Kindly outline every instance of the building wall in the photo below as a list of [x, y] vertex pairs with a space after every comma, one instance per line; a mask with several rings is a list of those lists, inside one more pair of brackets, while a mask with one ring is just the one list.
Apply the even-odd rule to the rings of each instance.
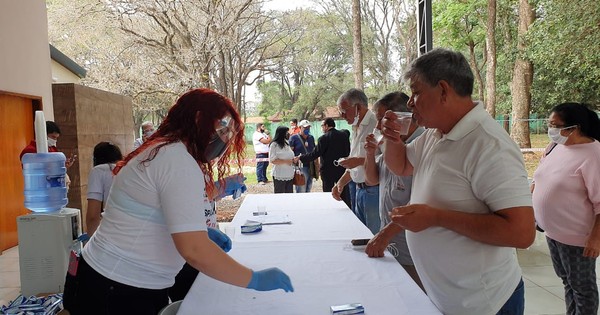
[[47, 14], [45, 1], [33, 0], [1, 0], [0, 5], [0, 91], [41, 99], [41, 103], [47, 120], [54, 120], [52, 101], [50, 54], [48, 40]]
[[87, 205], [87, 189], [88, 175], [92, 167], [92, 155], [94, 146], [98, 143], [104, 141], [112, 142], [118, 146], [124, 155], [132, 150], [134, 138], [132, 131], [134, 127], [133, 118], [132, 102], [131, 98], [116, 94], [75, 84], [53, 84], [54, 106], [57, 123], [60, 127], [62, 133], [58, 141], [58, 147], [68, 158], [71, 154], [75, 154], [79, 157], [67, 172], [72, 180], [68, 194], [69, 202], [68, 207], [82, 209], [82, 219], [85, 220]]
[[77, 75], [57, 62], [51, 59], [51, 63], [52, 83], [79, 83], [81, 79]]

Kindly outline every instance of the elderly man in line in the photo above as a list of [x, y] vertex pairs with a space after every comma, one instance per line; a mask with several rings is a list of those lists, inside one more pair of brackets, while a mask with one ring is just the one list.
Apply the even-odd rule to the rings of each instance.
[[140, 138], [135, 139], [133, 147], [134, 150], [141, 146], [146, 140], [146, 139], [154, 133], [155, 129], [154, 124], [150, 121], [146, 121], [141, 124], [142, 133]]
[[388, 110], [382, 123], [385, 140], [384, 161], [393, 173], [403, 176], [414, 175], [410, 205], [394, 208], [392, 212], [392, 221], [406, 230], [407, 241], [416, 268], [429, 297], [442, 313], [451, 315], [524, 314], [524, 286], [515, 248], [528, 248], [535, 238], [534, 218], [526, 171], [520, 150], [498, 123], [486, 112], [481, 102], [473, 102], [472, 97], [474, 77], [468, 62], [461, 53], [442, 49], [436, 49], [420, 57], [412, 63], [404, 77], [409, 81], [412, 94], [408, 103], [418, 124], [428, 128], [422, 135], [406, 145], [399, 134], [400, 126], [394, 113]]

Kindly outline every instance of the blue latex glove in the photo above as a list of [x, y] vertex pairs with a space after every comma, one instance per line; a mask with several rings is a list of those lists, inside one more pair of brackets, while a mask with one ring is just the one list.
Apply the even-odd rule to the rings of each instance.
[[230, 238], [225, 234], [218, 229], [210, 228], [209, 227], [207, 231], [209, 239], [212, 241], [220, 247], [220, 248], [226, 252], [230, 251], [232, 247], [232, 242]]
[[282, 289], [286, 292], [293, 292], [294, 290], [289, 277], [284, 272], [277, 268], [271, 268], [258, 271], [253, 271], [251, 280], [247, 286], [247, 288], [254, 289], [258, 291], [269, 291], [273, 290]]
[[[231, 195], [234, 200], [240, 197], [242, 193], [243, 193], [248, 189], [244, 183], [246, 179], [241, 173], [239, 174], [232, 175], [223, 179], [225, 183], [224, 191], [216, 199], [221, 199], [227, 196]], [[215, 185], [219, 190], [221, 185], [221, 184], [217, 181]]]

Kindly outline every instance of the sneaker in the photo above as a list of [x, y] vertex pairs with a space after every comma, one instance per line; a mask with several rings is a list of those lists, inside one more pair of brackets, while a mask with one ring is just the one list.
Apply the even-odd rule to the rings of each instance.
[[267, 183], [260, 181], [259, 183], [260, 185], [264, 185]]

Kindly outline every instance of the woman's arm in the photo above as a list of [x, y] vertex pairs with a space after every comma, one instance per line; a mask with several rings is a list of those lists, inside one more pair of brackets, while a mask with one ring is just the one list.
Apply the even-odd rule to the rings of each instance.
[[101, 219], [102, 205], [102, 201], [97, 200], [93, 199], [87, 199], [88, 201], [87, 211], [85, 220], [87, 229], [87, 234], [91, 237], [99, 226]]
[[215, 279], [223, 282], [241, 287], [247, 287], [252, 277], [252, 270], [240, 264], [229, 256], [220, 248], [215, 243], [210, 240], [206, 231], [195, 231], [191, 232], [175, 233], [171, 235], [178, 251], [185, 260], [192, 266], [201, 272]]

